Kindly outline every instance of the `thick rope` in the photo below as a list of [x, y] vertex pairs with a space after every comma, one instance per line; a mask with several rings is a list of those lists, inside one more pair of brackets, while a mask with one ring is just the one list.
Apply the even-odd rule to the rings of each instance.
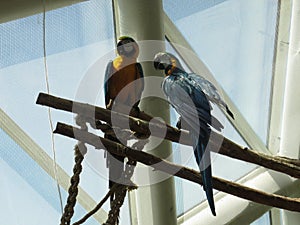
[[[64, 209], [64, 212], [61, 218], [61, 222], [60, 225], [70, 225], [71, 219], [74, 213], [74, 209], [76, 202], [76, 198], [78, 194], [78, 187], [80, 180], [80, 174], [82, 171], [82, 162], [87, 151], [87, 149], [83, 142], [78, 142], [74, 149], [75, 151], [75, 164], [73, 168], [73, 175], [71, 178], [71, 183], [68, 192], [69, 194], [66, 205]], [[87, 127], [85, 123], [82, 119], [81, 117], [77, 116], [76, 118], [76, 122], [83, 130], [87, 130]]]
[[[111, 210], [109, 212], [108, 218], [105, 224], [103, 225], [118, 225], [119, 223], [119, 219], [120, 209], [124, 202], [127, 192], [135, 189], [138, 187], [130, 180], [133, 175], [135, 167], [137, 163], [137, 161], [130, 159], [129, 158], [127, 164], [126, 162], [125, 170], [123, 174], [123, 181], [125, 185], [120, 185], [120, 186], [115, 192], [115, 198], [112, 202], [111, 206]], [[137, 150], [142, 150], [144, 146], [146, 143], [137, 142], [131, 147]]]
[[111, 204], [111, 208], [109, 212], [107, 221], [103, 224], [106, 225], [115, 225], [119, 224], [119, 217], [120, 209], [124, 202], [126, 196], [127, 190], [127, 186], [121, 185], [120, 185], [118, 189], [114, 192], [115, 196], [115, 198], [112, 202]]
[[[102, 200], [97, 204], [93, 210], [88, 213], [81, 219], [72, 225], [79, 225], [83, 223], [90, 217], [98, 211], [109, 197], [113, 195], [115, 196], [114, 200], [111, 203], [111, 208], [108, 215], [108, 218], [104, 225], [115, 225], [119, 224], [119, 217], [120, 209], [124, 202], [127, 192], [136, 189], [137, 187], [130, 179], [132, 178], [135, 166], [136, 166], [137, 162], [129, 158], [126, 164], [124, 171], [121, 178], [124, 184], [114, 184], [113, 186]], [[119, 128], [113, 129], [109, 124], [105, 124], [100, 121], [95, 121], [86, 117], [84, 121], [89, 123], [94, 129], [100, 129], [104, 133], [111, 135], [115, 135], [115, 130]], [[120, 130], [117, 132], [123, 136], [118, 138], [125, 140], [136, 139], [135, 135], [129, 130]], [[142, 150], [147, 141], [142, 142], [138, 141], [131, 147], [137, 150]], [[80, 123], [77, 118], [76, 123], [82, 127], [85, 125], [85, 129], [87, 129], [85, 124]], [[69, 208], [72, 210], [72, 207]], [[76, 195], [75, 200], [76, 202]]]
[[98, 211], [109, 198], [114, 191], [115, 191], [117, 187], [118, 188], [119, 185], [118, 184], [114, 184], [113, 186], [108, 192], [102, 200], [97, 204], [95, 208], [88, 213], [81, 219], [78, 221], [72, 224], [74, 225], [78, 225], [82, 224], [90, 217]]

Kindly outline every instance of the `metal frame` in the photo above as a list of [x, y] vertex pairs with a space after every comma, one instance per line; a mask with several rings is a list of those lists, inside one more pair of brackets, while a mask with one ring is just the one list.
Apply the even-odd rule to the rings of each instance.
[[278, 154], [280, 147], [280, 140], [282, 123], [278, 121], [282, 121], [283, 105], [285, 84], [287, 65], [288, 52], [289, 46], [291, 13], [291, 7], [290, 0], [279, 0], [278, 16], [277, 29], [277, 33], [275, 48], [274, 64], [273, 69], [272, 89], [270, 107], [268, 141], [267, 140], [268, 148], [272, 154]]
[[[217, 213], [217, 217], [211, 216], [208, 206], [206, 202], [200, 204], [191, 210], [187, 212], [182, 216], [178, 218], [178, 224], [183, 225], [198, 225], [200, 221], [205, 221], [206, 225], [215, 224], [249, 224], [271, 209], [270, 207], [244, 200], [237, 197], [219, 192], [219, 193], [214, 196], [215, 200]], [[287, 195], [291, 196], [292, 194], [299, 195], [300, 193], [299, 187], [300, 181], [290, 178], [285, 175], [270, 171], [267, 171], [263, 168], [259, 168], [252, 172], [237, 182], [241, 183], [240, 184], [264, 191], [268, 193], [273, 193]]]

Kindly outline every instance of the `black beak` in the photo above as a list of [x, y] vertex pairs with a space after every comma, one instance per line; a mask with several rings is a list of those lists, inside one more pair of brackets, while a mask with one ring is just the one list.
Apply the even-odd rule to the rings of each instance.
[[157, 70], [165, 70], [168, 65], [170, 64], [170, 60], [168, 55], [166, 53], [160, 52], [161, 53], [157, 53], [154, 58], [154, 68]]
[[163, 70], [162, 66], [159, 61], [154, 61], [154, 68], [157, 70]]

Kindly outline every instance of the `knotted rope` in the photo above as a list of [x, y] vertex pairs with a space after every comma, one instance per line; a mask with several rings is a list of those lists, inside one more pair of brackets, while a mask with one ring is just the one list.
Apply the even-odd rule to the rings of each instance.
[[[71, 178], [71, 183], [69, 188], [68, 191], [69, 197], [68, 195], [66, 206], [65, 204], [64, 212], [61, 218], [61, 222], [60, 225], [70, 225], [71, 219], [74, 213], [74, 209], [76, 202], [76, 198], [78, 194], [78, 187], [80, 180], [80, 174], [82, 171], [82, 162], [87, 151], [87, 149], [83, 142], [78, 142], [75, 146], [74, 148], [75, 152], [75, 164], [73, 168], [73, 175]], [[76, 119], [76, 124], [80, 126], [82, 130], [87, 130], [87, 126], [83, 118], [84, 117], [78, 116], [74, 119]]]

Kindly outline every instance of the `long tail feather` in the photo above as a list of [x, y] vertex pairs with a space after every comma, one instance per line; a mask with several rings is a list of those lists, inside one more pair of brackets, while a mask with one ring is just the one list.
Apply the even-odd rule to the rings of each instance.
[[213, 196], [212, 180], [211, 161], [210, 156], [210, 152], [205, 152], [205, 149], [206, 143], [203, 143], [203, 140], [199, 139], [194, 151], [195, 156], [202, 176], [203, 186], [211, 211], [214, 216], [216, 216], [214, 201]]
[[203, 179], [203, 184], [205, 192], [206, 192], [207, 200], [209, 204], [211, 211], [214, 216], [216, 216], [214, 201], [213, 196], [213, 192], [211, 178], [212, 180], [211, 171], [211, 167], [209, 166], [206, 170], [202, 171], [201, 170], [201, 174]]

